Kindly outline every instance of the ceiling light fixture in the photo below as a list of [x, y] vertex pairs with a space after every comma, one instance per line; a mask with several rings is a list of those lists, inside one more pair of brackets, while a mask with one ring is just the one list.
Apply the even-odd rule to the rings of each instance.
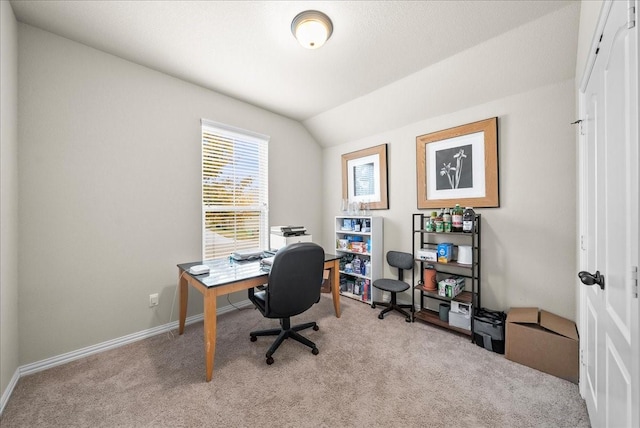
[[316, 49], [322, 46], [331, 36], [333, 29], [332, 22], [329, 17], [320, 11], [312, 10], [300, 12], [293, 20], [291, 26], [291, 31], [301, 45], [308, 49]]

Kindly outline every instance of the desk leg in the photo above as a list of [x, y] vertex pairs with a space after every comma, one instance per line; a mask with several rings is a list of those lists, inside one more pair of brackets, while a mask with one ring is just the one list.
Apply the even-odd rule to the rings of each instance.
[[204, 335], [205, 353], [206, 375], [206, 381], [208, 382], [212, 380], [216, 341], [216, 330], [217, 316], [216, 312], [217, 308], [217, 298], [215, 294], [207, 292], [204, 296]]
[[180, 272], [178, 287], [179, 285], [179, 302], [180, 306], [179, 317], [179, 333], [181, 336], [184, 332], [187, 311], [188, 291], [188, 282], [183, 271]]
[[331, 286], [333, 301], [334, 308], [337, 319], [341, 316], [340, 307], [340, 293], [339, 289], [340, 285], [339, 264], [339, 260], [335, 260], [331, 269]]

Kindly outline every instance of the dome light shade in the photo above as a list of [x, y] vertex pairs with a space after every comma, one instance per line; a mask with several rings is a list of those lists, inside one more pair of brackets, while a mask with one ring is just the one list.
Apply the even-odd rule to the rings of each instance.
[[299, 13], [293, 20], [291, 26], [291, 31], [301, 45], [308, 49], [316, 49], [322, 46], [331, 36], [333, 29], [332, 22], [329, 17], [320, 11], [309, 10]]

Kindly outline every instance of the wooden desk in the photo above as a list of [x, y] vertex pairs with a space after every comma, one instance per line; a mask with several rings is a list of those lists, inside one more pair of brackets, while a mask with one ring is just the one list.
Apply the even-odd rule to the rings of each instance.
[[[245, 262], [238, 262], [225, 259], [217, 260], [200, 261], [178, 265], [179, 273], [179, 299], [180, 303], [179, 334], [183, 334], [187, 312], [188, 294], [188, 284], [204, 295], [204, 335], [206, 374], [206, 381], [212, 380], [216, 340], [217, 316], [217, 296], [224, 295], [262, 285], [268, 282], [268, 273], [261, 269], [259, 261]], [[336, 317], [340, 318], [339, 269], [339, 255], [325, 254], [324, 268], [330, 270], [331, 288]], [[189, 274], [188, 270], [191, 266], [203, 264], [210, 266], [210, 274], [196, 276]]]

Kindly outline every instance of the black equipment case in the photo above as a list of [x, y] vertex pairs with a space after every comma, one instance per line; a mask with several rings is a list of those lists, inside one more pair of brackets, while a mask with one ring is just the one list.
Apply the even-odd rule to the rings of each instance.
[[477, 309], [474, 316], [473, 331], [474, 341], [477, 345], [486, 349], [503, 355], [505, 351], [505, 329], [506, 313], [499, 311], [495, 311], [483, 308]]

